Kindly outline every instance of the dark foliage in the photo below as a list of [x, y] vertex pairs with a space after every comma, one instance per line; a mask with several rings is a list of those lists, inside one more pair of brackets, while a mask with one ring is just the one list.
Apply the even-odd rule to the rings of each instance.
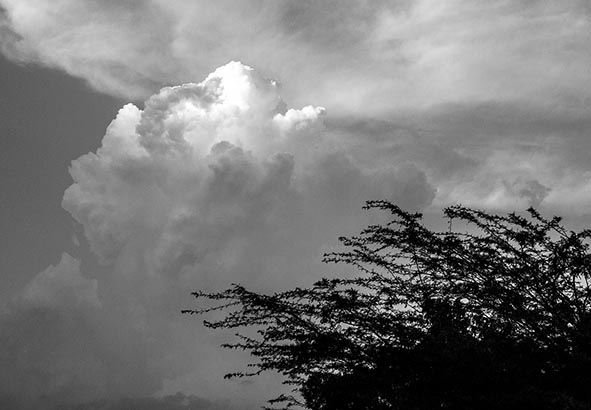
[[[413, 409], [591, 409], [591, 290], [588, 282], [591, 272], [590, 231], [572, 232], [563, 228], [559, 218], [546, 219], [530, 208], [528, 217], [512, 214], [500, 216], [458, 206], [445, 209], [444, 213], [451, 223], [449, 231], [435, 232], [422, 225], [422, 215], [408, 213], [387, 201], [371, 201], [365, 208], [391, 211], [392, 221], [385, 225], [368, 226], [358, 237], [340, 238], [347, 251], [325, 255], [325, 262], [352, 264], [363, 274], [356, 278], [324, 279], [305, 289], [298, 288], [270, 295], [259, 294], [236, 285], [218, 294], [194, 293], [195, 297], [213, 301], [216, 306], [184, 313], [225, 312], [222, 319], [204, 323], [212, 329], [256, 328], [251, 336], [239, 335], [237, 340], [224, 346], [247, 350], [258, 359], [251, 373], [236, 373], [228, 376], [243, 377], [273, 369], [286, 376], [286, 382], [294, 387], [294, 397], [281, 396], [271, 402], [289, 407], [297, 404], [316, 410]], [[462, 232], [451, 229], [460, 220]]]

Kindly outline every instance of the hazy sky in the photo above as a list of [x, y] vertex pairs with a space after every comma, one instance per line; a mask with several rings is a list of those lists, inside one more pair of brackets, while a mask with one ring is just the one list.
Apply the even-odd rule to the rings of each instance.
[[179, 310], [194, 306], [189, 294], [193, 289], [220, 290], [235, 281], [264, 292], [308, 283], [336, 271], [319, 263], [323, 253], [338, 247], [337, 236], [354, 234], [374, 217], [360, 210], [365, 199], [387, 198], [410, 210], [422, 210], [435, 225], [442, 206], [459, 203], [494, 211], [520, 211], [532, 205], [548, 215], [561, 214], [571, 226], [591, 226], [591, 4], [587, 1], [511, 0], [495, 1], [269, 0], [221, 1], [169, 0], [0, 0], [0, 213], [0, 408], [29, 410], [63, 405], [116, 410], [130, 407], [188, 409], [257, 408], [278, 384], [273, 376], [251, 381], [222, 381], [222, 374], [236, 370], [245, 357], [216, 348], [225, 336], [204, 330], [197, 319], [180, 316]]

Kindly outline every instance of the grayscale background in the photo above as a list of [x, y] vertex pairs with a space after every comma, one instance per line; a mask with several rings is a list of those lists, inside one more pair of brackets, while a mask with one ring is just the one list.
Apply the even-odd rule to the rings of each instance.
[[226, 335], [203, 329], [200, 319], [180, 315], [181, 309], [194, 307], [191, 290], [220, 290], [236, 282], [262, 292], [308, 285], [320, 277], [347, 273], [321, 263], [322, 253], [339, 248], [338, 236], [354, 234], [377, 217], [360, 210], [366, 199], [388, 199], [409, 210], [422, 211], [433, 226], [442, 225], [441, 208], [458, 203], [495, 212], [522, 211], [532, 205], [545, 215], [562, 215], [568, 227], [591, 227], [591, 3], [585, 0], [438, 1], [288, 0], [203, 1], [187, 0], [0, 0], [0, 409], [256, 409], [281, 386], [274, 374], [253, 380], [222, 380], [223, 374], [237, 370], [249, 359], [243, 354], [219, 349]]

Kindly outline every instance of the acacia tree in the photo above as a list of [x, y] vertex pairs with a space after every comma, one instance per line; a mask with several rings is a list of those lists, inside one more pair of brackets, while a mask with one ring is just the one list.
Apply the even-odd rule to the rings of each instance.
[[[269, 402], [287, 407], [299, 405], [316, 410], [375, 409], [591, 409], [591, 308], [589, 230], [575, 232], [566, 230], [557, 217], [547, 220], [532, 208], [526, 218], [517, 214], [495, 215], [459, 206], [443, 209], [450, 223], [448, 231], [432, 231], [423, 225], [421, 213], [409, 213], [386, 201], [369, 201], [365, 208], [391, 212], [392, 218], [386, 225], [370, 225], [359, 236], [340, 239], [346, 250], [325, 255], [324, 262], [354, 265], [360, 272], [358, 277], [320, 280], [308, 288], [298, 288], [269, 295], [253, 292], [237, 284], [219, 293], [194, 292], [195, 297], [214, 303], [183, 313], [200, 314], [216, 311], [225, 313], [221, 319], [205, 322], [206, 326], [215, 329], [257, 329], [248, 335], [240, 334], [224, 347], [249, 351], [257, 359], [248, 371], [233, 373], [226, 377], [248, 377], [271, 369], [285, 375], [285, 383], [293, 385], [294, 395], [282, 395]], [[462, 229], [452, 229], [458, 220]]]

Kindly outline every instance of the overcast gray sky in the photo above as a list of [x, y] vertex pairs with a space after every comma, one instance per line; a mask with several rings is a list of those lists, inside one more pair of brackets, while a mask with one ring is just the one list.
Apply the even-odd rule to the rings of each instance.
[[60, 404], [88, 406], [107, 397], [112, 410], [130, 406], [170, 406], [175, 409], [257, 407], [277, 384], [272, 376], [247, 383], [221, 380], [222, 374], [235, 370], [245, 358], [216, 348], [225, 337], [203, 330], [197, 320], [180, 316], [179, 309], [191, 307], [190, 290], [220, 290], [235, 281], [265, 291], [310, 283], [335, 271], [320, 264], [322, 253], [338, 247], [337, 236], [354, 234], [374, 217], [360, 211], [364, 199], [387, 198], [410, 210], [422, 210], [435, 225], [442, 206], [460, 203], [493, 211], [521, 211], [532, 205], [549, 215], [563, 215], [570, 226], [591, 226], [591, 7], [589, 1], [359, 0], [304, 0], [192, 1], [0, 0], [0, 225], [0, 407], [27, 410]]

